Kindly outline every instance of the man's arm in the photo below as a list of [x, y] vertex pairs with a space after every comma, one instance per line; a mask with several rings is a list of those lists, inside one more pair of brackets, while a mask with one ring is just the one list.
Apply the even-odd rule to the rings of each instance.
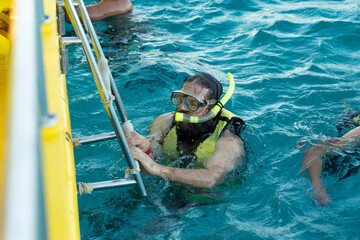
[[326, 188], [323, 187], [322, 179], [321, 177], [323, 161], [321, 157], [322, 154], [331, 147], [339, 148], [342, 149], [347, 148], [351, 148], [360, 144], [360, 138], [358, 137], [360, 134], [360, 126], [348, 132], [341, 139], [332, 139], [328, 141], [329, 145], [321, 144], [316, 145], [311, 148], [305, 152], [304, 158], [302, 159], [303, 163], [303, 169], [306, 168], [308, 172], [310, 180], [311, 180], [314, 191], [312, 191], [312, 194], [319, 204], [323, 206], [327, 204], [330, 200], [330, 196], [326, 192]]
[[161, 154], [162, 148], [162, 144], [164, 140], [165, 135], [168, 133], [172, 125], [174, 118], [174, 112], [168, 112], [170, 113], [166, 113], [159, 116], [154, 120], [150, 126], [148, 135], [145, 137], [150, 141], [151, 145], [153, 154], [152, 155], [154, 159]]
[[129, 145], [131, 147], [135, 146], [144, 152], [148, 152], [151, 148], [154, 155], [156, 155], [161, 149], [160, 143], [163, 139], [164, 136], [167, 132], [171, 125], [174, 113], [170, 112], [171, 113], [166, 113], [161, 115], [155, 119], [151, 125], [149, 134], [145, 137], [134, 131], [126, 135], [126, 138]]
[[314, 146], [305, 152], [305, 155], [303, 159], [303, 168], [306, 168], [311, 181], [312, 187], [308, 191], [321, 206], [325, 206], [330, 200], [330, 196], [326, 192], [326, 187], [323, 186], [321, 175], [323, 162], [321, 155], [329, 147], [322, 144]]
[[[358, 136], [360, 136], [360, 126], [356, 127], [358, 128], [353, 129], [347, 133], [342, 137], [347, 138], [349, 138], [355, 136], [353, 137]], [[355, 141], [358, 146], [359, 142], [360, 141]], [[354, 140], [359, 140], [359, 138], [358, 138]]]
[[205, 169], [185, 169], [168, 167], [155, 162], [148, 156], [138, 149], [131, 149], [135, 160], [141, 161], [141, 165], [149, 174], [161, 177], [166, 180], [182, 183], [203, 188], [212, 188], [221, 183], [228, 172], [242, 165], [246, 155], [244, 144], [240, 137], [233, 134], [227, 130], [222, 137], [219, 138], [216, 144], [216, 149], [213, 155], [207, 160]]
[[303, 169], [307, 168], [309, 175], [310, 179], [317, 184], [319, 182], [319, 178], [321, 174], [322, 166], [323, 162], [320, 156], [327, 150], [330, 148], [336, 148], [341, 149], [352, 148], [360, 145], [360, 138], [358, 137], [360, 134], [360, 127], [358, 127], [345, 134], [342, 138], [336, 139], [330, 139], [326, 142], [329, 144], [318, 144], [314, 146], [305, 152], [304, 158], [302, 159], [303, 163]]

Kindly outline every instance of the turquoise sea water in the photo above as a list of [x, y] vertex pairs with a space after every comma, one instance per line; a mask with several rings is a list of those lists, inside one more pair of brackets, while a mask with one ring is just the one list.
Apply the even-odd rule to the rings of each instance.
[[[172, 1], [156, 1], [134, 0], [132, 13], [93, 23], [96, 29], [129, 117], [139, 133], [146, 134], [148, 125], [160, 114], [173, 110], [169, 100], [172, 91], [180, 88], [185, 78], [197, 72], [208, 72], [220, 80], [227, 90], [228, 84], [226, 72], [233, 72], [237, 87], [232, 98], [225, 107], [243, 118], [247, 124], [243, 137], [247, 145], [248, 165], [241, 177], [231, 176], [229, 181], [217, 190], [217, 196], [212, 204], [199, 204], [200, 200], [187, 199], [181, 188], [154, 177], [144, 176], [145, 185], [153, 203], [144, 201], [134, 187], [94, 192], [90, 195], [79, 196], [79, 208], [82, 239], [360, 239], [360, 174], [340, 180], [333, 176], [326, 177], [324, 181], [332, 201], [325, 207], [316, 206], [309, 198], [306, 192], [310, 186], [305, 174], [299, 172], [305, 149], [327, 136], [335, 138], [338, 134], [334, 124], [350, 109], [359, 110], [360, 70], [360, 2], [356, 0], [341, 1], [229, 0], [204, 1], [194, 0]], [[111, 125], [102, 104], [81, 48], [70, 47], [70, 72], [68, 76], [68, 89], [73, 137], [87, 136], [112, 131]], [[92, 182], [123, 178], [126, 165], [117, 141], [109, 141], [80, 147], [75, 150], [75, 158], [77, 181]], [[302, 148], [297, 148], [299, 141], [309, 142]]]

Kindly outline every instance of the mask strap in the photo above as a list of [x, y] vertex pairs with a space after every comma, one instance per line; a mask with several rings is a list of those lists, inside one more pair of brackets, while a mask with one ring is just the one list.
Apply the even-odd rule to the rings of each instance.
[[219, 101], [215, 104], [218, 105], [220, 107], [220, 111], [223, 107], [224, 109], [224, 106], [222, 102]]

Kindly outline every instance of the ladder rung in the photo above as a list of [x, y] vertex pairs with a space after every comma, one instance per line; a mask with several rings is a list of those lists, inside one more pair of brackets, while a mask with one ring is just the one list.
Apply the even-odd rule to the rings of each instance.
[[60, 40], [60, 54], [61, 67], [61, 71], [63, 74], [67, 74], [69, 71], [69, 69], [68, 64], [69, 66], [68, 59], [68, 52], [67, 47], [70, 45], [80, 45], [82, 42], [79, 38], [75, 37], [61, 37]]
[[60, 39], [61, 43], [67, 46], [72, 45], [81, 45], [82, 41], [79, 38], [75, 37], [61, 37]]
[[90, 136], [78, 138], [76, 138], [72, 140], [73, 144], [74, 147], [82, 145], [89, 144], [97, 142], [109, 140], [116, 139], [116, 135], [115, 132], [108, 132], [110, 133], [105, 133], [97, 135]]
[[126, 186], [136, 184], [136, 181], [131, 179], [118, 179], [116, 180], [104, 181], [100, 182], [88, 183], [86, 184], [91, 187], [95, 190], [107, 189], [112, 188]]
[[77, 183], [77, 191], [80, 195], [84, 194], [88, 194], [92, 192], [92, 191], [106, 189], [114, 188], [118, 187], [122, 187], [130, 185], [136, 184], [136, 181], [131, 179], [118, 179], [114, 180], [106, 181], [90, 183], [85, 183], [81, 182]]

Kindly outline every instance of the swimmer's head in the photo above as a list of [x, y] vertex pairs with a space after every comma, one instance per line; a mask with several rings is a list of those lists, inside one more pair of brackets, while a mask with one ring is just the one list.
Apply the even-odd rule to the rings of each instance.
[[[180, 114], [183, 116], [187, 116], [191, 118], [200, 118], [206, 116], [213, 107], [218, 103], [223, 91], [222, 86], [218, 80], [209, 74], [205, 73], [200, 73], [187, 78], [181, 89], [172, 93], [171, 101], [173, 106], [177, 107], [176, 114]], [[187, 139], [194, 139], [201, 137], [203, 134], [214, 131], [218, 120], [219, 119], [212, 116], [203, 121], [193, 122], [187, 121], [176, 121], [177, 134]]]
[[186, 80], [184, 84], [189, 83], [197, 84], [203, 88], [204, 89], [208, 89], [206, 98], [209, 99], [215, 99], [219, 101], [221, 96], [223, 92], [223, 88], [221, 84], [216, 78], [211, 75], [207, 73], [200, 73], [190, 77]]
[[[173, 106], [177, 107], [175, 117], [175, 121], [180, 122], [201, 123], [216, 117], [223, 107], [233, 94], [235, 86], [233, 76], [230, 72], [228, 75], [230, 84], [229, 88], [224, 97], [220, 98], [222, 94], [222, 86], [218, 80], [209, 74], [201, 73], [193, 76], [186, 80], [181, 90], [182, 91], [174, 91], [171, 99]], [[184, 108], [186, 104], [187, 108]]]
[[205, 73], [200, 73], [195, 75], [188, 78], [184, 83], [181, 90], [173, 91], [171, 98], [171, 102], [173, 106], [177, 107], [177, 112], [182, 113], [188, 114], [194, 116], [201, 116], [205, 114], [217, 103], [218, 103], [223, 91], [222, 86], [218, 80], [209, 74]]

